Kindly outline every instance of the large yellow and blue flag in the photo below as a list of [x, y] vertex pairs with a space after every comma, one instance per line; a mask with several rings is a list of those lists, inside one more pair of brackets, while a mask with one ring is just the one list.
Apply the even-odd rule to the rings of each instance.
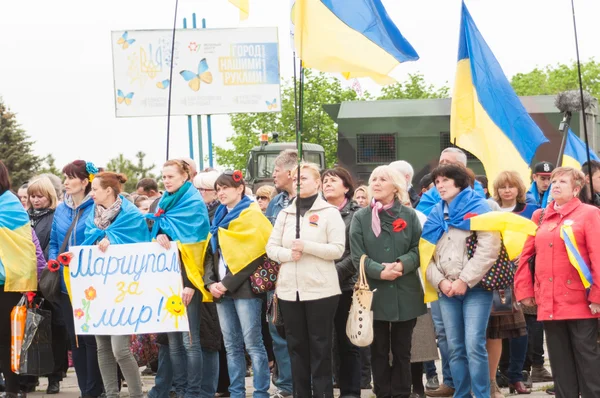
[[491, 211], [486, 199], [482, 197], [469, 187], [462, 191], [448, 204], [442, 200], [433, 208], [424, 225], [419, 245], [420, 265], [423, 279], [425, 283], [425, 302], [431, 302], [437, 300], [438, 296], [435, 287], [428, 282], [426, 276], [426, 271], [434, 254], [437, 243], [444, 233], [452, 227], [467, 231], [499, 231], [502, 235], [503, 241], [510, 259], [516, 258], [521, 252], [528, 236], [535, 235], [537, 227], [535, 223], [528, 219], [514, 213], [508, 212]]
[[249, 15], [249, 0], [229, 0], [230, 4], [231, 3], [239, 9], [240, 15], [240, 20], [244, 20], [248, 19]]
[[0, 197], [0, 284], [4, 285], [4, 291], [20, 292], [37, 291], [37, 267], [36, 248], [32, 239], [32, 232], [28, 215], [17, 197], [11, 191], [5, 191]]
[[[562, 161], [562, 166], [571, 167], [578, 169], [582, 168], [583, 164], [587, 162], [586, 145], [570, 128], [567, 134], [568, 134]], [[600, 161], [600, 159], [591, 149], [589, 153], [591, 160]]]
[[292, 5], [291, 18], [294, 31], [294, 42], [296, 51], [306, 67], [317, 69], [324, 72], [342, 73], [346, 78], [369, 77], [381, 84], [391, 84], [396, 81], [388, 75], [399, 63], [416, 60], [420, 57], [412, 46], [404, 37], [386, 12], [381, 0], [296, 0]]
[[456, 77], [451, 109], [451, 137], [459, 147], [466, 149], [481, 160], [488, 178], [493, 181], [500, 172], [508, 169], [517, 171], [526, 182], [530, 176], [529, 166], [540, 144], [548, 141], [541, 130], [531, 118], [513, 90], [500, 65], [479, 31], [463, 1]]

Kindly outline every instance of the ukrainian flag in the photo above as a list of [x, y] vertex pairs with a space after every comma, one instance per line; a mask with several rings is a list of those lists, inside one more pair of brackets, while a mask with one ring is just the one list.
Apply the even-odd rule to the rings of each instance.
[[317, 69], [324, 72], [342, 73], [346, 78], [369, 77], [381, 84], [391, 84], [396, 81], [388, 75], [401, 62], [416, 60], [420, 57], [411, 45], [402, 35], [390, 18], [380, 0], [296, 0], [292, 6], [291, 16], [294, 32], [294, 40], [295, 48], [306, 67]]
[[11, 191], [5, 191], [0, 197], [0, 284], [4, 284], [4, 291], [20, 292], [37, 291], [37, 265], [36, 248], [32, 239], [32, 232], [28, 216], [18, 198]]
[[[467, 188], [459, 193], [455, 199], [449, 204], [441, 200], [433, 209], [424, 225], [419, 245], [420, 265], [423, 279], [425, 283], [425, 302], [431, 302], [437, 300], [438, 296], [437, 291], [427, 280], [426, 271], [434, 254], [437, 243], [444, 233], [452, 227], [467, 231], [497, 231], [501, 233], [505, 247], [511, 260], [520, 255], [528, 235], [535, 235], [538, 226], [530, 220], [515, 213], [491, 211], [487, 201], [471, 189]], [[446, 218], [444, 212], [446, 206], [448, 217]]]
[[463, 2], [456, 77], [451, 109], [451, 138], [456, 141], [456, 145], [467, 150], [481, 160], [488, 178], [493, 181], [500, 172], [508, 169], [517, 171], [526, 182], [530, 176], [529, 166], [540, 144], [548, 141], [522, 105], [503, 72], [498, 62], [482, 36]]
[[[586, 145], [571, 129], [569, 129], [561, 166], [577, 168], [578, 170], [582, 168], [583, 164], [587, 162]], [[600, 161], [600, 159], [591, 149], [589, 153], [591, 160]]]

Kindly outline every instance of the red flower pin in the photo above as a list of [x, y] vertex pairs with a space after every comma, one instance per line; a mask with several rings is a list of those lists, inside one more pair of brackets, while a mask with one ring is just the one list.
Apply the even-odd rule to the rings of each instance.
[[73, 254], [69, 252], [66, 252], [59, 255], [58, 258], [59, 263], [63, 265], [64, 266], [69, 266], [70, 263], [73, 257]]
[[463, 219], [466, 220], [476, 216], [478, 216], [478, 214], [476, 213], [470, 212], [466, 214], [465, 215]]
[[408, 223], [404, 220], [400, 218], [399, 218], [392, 222], [393, 231], [396, 232], [400, 232], [406, 228], [407, 224]]
[[239, 170], [235, 170], [233, 173], [232, 177], [235, 182], [239, 182], [242, 181], [243, 177], [242, 172]]
[[157, 212], [153, 215], [156, 217], [159, 217], [166, 212], [163, 209], [159, 208]]
[[52, 272], [56, 272], [60, 269], [60, 265], [58, 261], [52, 259], [48, 261], [47, 265], [48, 269]]

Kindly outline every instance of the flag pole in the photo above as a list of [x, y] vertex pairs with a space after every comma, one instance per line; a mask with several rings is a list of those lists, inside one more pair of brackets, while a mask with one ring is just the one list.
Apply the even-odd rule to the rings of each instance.
[[175, 45], [175, 41], [177, 21], [178, 1], [180, 0], [176, 0], [175, 5], [174, 20], [172, 34], [172, 40], [170, 62], [169, 86], [168, 89], [168, 103], [167, 126], [167, 131], [166, 154], [166, 160], [169, 160], [170, 130], [171, 112], [171, 104], [173, 81], [172, 79], [173, 75], [174, 53]]
[[595, 194], [593, 184], [593, 178], [590, 151], [589, 140], [588, 136], [586, 115], [585, 108], [582, 77], [580, 58], [578, 44], [578, 37], [577, 33], [574, 0], [571, 0], [573, 20], [573, 24], [574, 32], [576, 53], [577, 61], [578, 75], [580, 96], [582, 109], [581, 108], [583, 122], [583, 126], [586, 149], [588, 172], [590, 183], [590, 192], [592, 203], [594, 203], [594, 196]]
[[296, 202], [296, 239], [300, 239], [300, 211], [299, 207], [300, 187], [300, 164], [302, 160], [302, 137], [301, 137], [303, 113], [303, 77], [304, 73], [301, 58], [299, 61], [300, 65], [299, 70], [300, 68], [299, 89], [298, 85], [297, 68], [296, 63], [297, 61], [295, 51], [294, 54], [293, 66], [294, 74], [294, 98], [296, 141], [298, 156], [297, 178], [296, 197], [295, 204]]

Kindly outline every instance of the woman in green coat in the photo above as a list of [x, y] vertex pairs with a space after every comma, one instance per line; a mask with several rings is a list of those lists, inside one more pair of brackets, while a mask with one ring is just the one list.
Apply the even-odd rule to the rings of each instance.
[[[399, 172], [388, 166], [380, 166], [375, 169], [369, 178], [369, 189], [373, 200], [369, 206], [358, 211], [353, 218], [350, 235], [352, 260], [358, 268], [362, 254], [366, 254], [365, 269], [370, 288], [375, 291], [372, 308], [374, 316], [374, 339], [371, 348], [374, 391], [377, 397], [409, 397], [411, 393], [410, 357], [412, 333], [418, 317], [426, 313], [423, 290], [418, 276], [419, 258], [418, 247], [421, 231], [421, 225], [414, 210], [401, 204], [407, 202], [406, 181]], [[388, 365], [390, 348], [393, 355], [393, 366]]]

